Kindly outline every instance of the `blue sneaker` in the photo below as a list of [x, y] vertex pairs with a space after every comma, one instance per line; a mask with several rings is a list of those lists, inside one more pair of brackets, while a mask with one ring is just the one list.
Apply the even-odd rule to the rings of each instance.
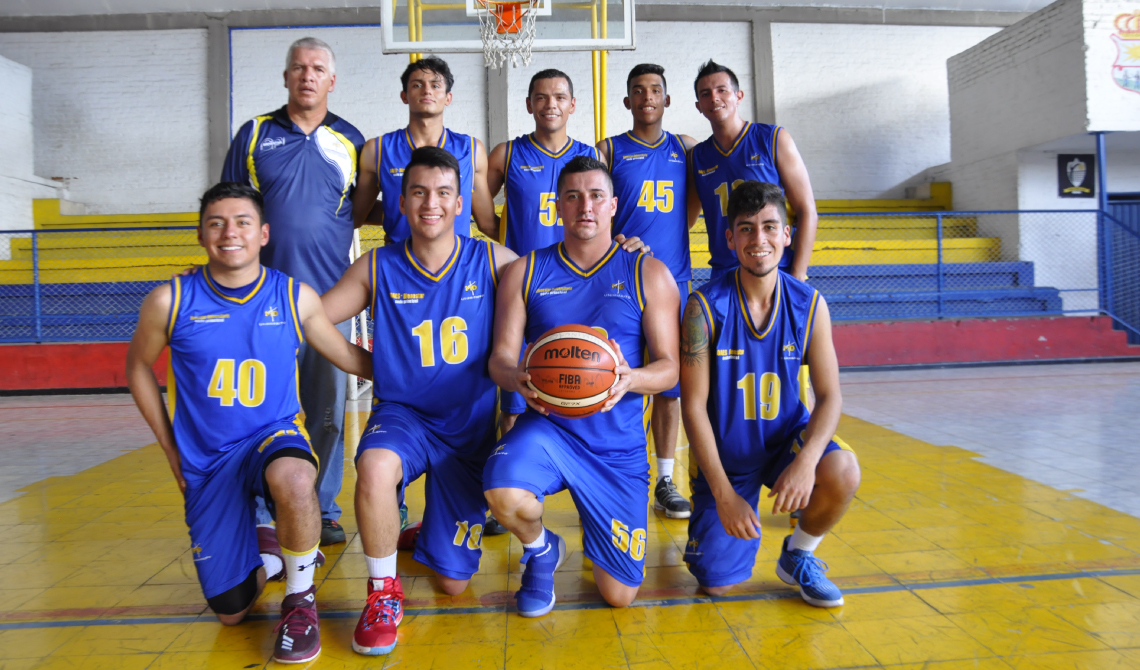
[[558, 535], [547, 529], [545, 546], [539, 549], [525, 549], [520, 563], [526, 566], [522, 579], [522, 586], [516, 594], [517, 609], [521, 616], [530, 618], [543, 616], [552, 610], [556, 600], [554, 592], [554, 574], [564, 561], [566, 553], [565, 541]]
[[811, 552], [803, 550], [789, 550], [788, 545], [790, 537], [785, 537], [783, 544], [782, 551], [776, 567], [777, 576], [787, 584], [799, 587], [803, 600], [816, 607], [835, 607], [844, 605], [843, 593], [823, 574], [828, 568], [824, 562], [816, 558]]

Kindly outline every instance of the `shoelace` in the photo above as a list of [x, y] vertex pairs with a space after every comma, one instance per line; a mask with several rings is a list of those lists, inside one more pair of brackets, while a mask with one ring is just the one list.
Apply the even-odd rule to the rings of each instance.
[[368, 595], [365, 622], [365, 626], [369, 627], [379, 624], [387, 624], [392, 620], [394, 607], [404, 596], [401, 586], [391, 580], [386, 579], [385, 589], [374, 591]]
[[796, 560], [797, 565], [792, 573], [793, 578], [803, 586], [810, 586], [823, 579], [824, 577], [823, 573], [829, 569], [826, 563], [819, 559], [813, 556]]
[[683, 496], [679, 493], [677, 488], [669, 476], [662, 479], [665, 483], [665, 490], [663, 496], [664, 499], [670, 501], [678, 499], [684, 500]]
[[310, 607], [296, 606], [284, 612], [282, 618], [275, 627], [274, 632], [277, 633], [283, 631], [288, 634], [290, 625], [302, 626], [317, 627], [318, 623], [318, 615], [315, 607]]

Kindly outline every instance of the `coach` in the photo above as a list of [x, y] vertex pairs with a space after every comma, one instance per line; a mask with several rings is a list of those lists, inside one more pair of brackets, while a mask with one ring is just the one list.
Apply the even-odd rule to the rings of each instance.
[[[265, 219], [270, 225], [270, 240], [261, 252], [261, 262], [315, 288], [320, 293], [327, 292], [347, 270], [353, 229], [352, 195], [364, 136], [353, 126], [327, 110], [328, 95], [336, 84], [335, 57], [328, 43], [308, 36], [293, 43], [287, 53], [284, 83], [289, 99], [284, 107], [246, 122], [234, 137], [223, 169], [222, 180], [248, 183], [261, 192], [265, 205]], [[305, 425], [320, 462], [318, 493], [322, 515], [321, 545], [343, 542], [346, 536], [338, 521], [341, 511], [334, 500], [340, 491], [343, 477], [345, 374], [304, 343], [299, 352], [300, 400], [306, 416]], [[268, 522], [268, 514], [259, 506], [258, 523]], [[337, 325], [347, 338], [348, 323]]]

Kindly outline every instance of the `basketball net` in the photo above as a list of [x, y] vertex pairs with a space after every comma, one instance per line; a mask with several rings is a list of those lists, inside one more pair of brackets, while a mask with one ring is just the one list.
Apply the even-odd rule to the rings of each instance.
[[506, 2], [498, 0], [475, 0], [476, 6], [485, 11], [478, 12], [485, 64], [486, 68], [502, 68], [509, 60], [512, 67], [528, 66], [532, 58], [532, 49], [536, 33], [535, 21], [537, 14], [534, 10], [538, 5], [540, 0], [523, 0], [515, 2]]

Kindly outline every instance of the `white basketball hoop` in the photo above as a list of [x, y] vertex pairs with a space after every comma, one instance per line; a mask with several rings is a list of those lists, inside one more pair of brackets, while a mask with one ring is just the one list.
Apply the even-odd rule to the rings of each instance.
[[528, 66], [532, 58], [532, 50], [536, 33], [536, 20], [542, 0], [503, 1], [499, 0], [474, 0], [480, 24], [480, 35], [482, 42], [485, 68], [502, 68], [509, 60], [512, 67]]

